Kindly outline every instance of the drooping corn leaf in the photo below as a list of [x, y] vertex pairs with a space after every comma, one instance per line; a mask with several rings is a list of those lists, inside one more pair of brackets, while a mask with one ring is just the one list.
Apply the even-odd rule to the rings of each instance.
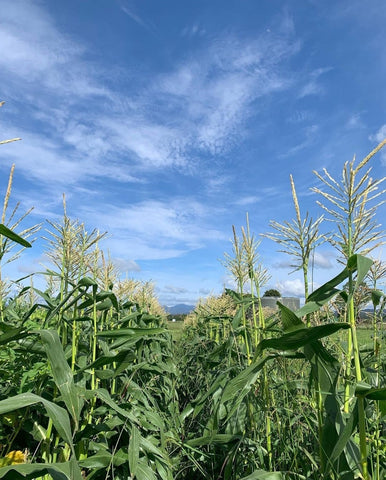
[[29, 242], [18, 235], [10, 229], [4, 225], [0, 223], [0, 235], [2, 235], [15, 242], [27, 248], [31, 248], [32, 246]]
[[67, 411], [61, 407], [49, 401], [44, 398], [30, 392], [26, 392], [0, 401], [0, 415], [22, 408], [33, 405], [37, 403], [42, 403], [52, 421], [54, 426], [59, 434], [70, 446], [73, 450], [73, 445], [70, 421]]
[[70, 461], [61, 463], [36, 464], [24, 464], [14, 465], [7, 467], [0, 468], [0, 479], [3, 478], [15, 480], [23, 479], [27, 480], [39, 478], [45, 475], [49, 475], [52, 480], [84, 480], [80, 469], [75, 459]]
[[364, 382], [358, 382], [356, 386], [355, 393], [355, 395], [359, 397], [363, 397], [372, 400], [386, 400], [386, 388], [373, 388], [368, 384]]
[[338, 323], [334, 323], [321, 325], [309, 328], [301, 328], [285, 334], [278, 338], [263, 339], [256, 348], [256, 355], [260, 355], [263, 350], [270, 348], [284, 351], [297, 349], [320, 339], [331, 335], [342, 329], [347, 329], [351, 327], [346, 323], [340, 322]]
[[79, 426], [80, 415], [83, 405], [83, 398], [78, 387], [75, 386], [73, 377], [73, 373], [66, 360], [61, 342], [58, 335], [57, 331], [51, 330], [41, 330], [39, 333], [48, 358], [55, 383], [59, 390], [62, 398], [75, 423], [76, 431]]

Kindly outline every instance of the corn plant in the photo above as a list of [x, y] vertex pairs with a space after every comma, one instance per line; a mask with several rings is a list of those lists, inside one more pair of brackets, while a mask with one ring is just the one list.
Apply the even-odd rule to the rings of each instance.
[[[384, 194], [386, 190], [379, 190], [380, 185], [386, 179], [374, 180], [370, 177], [371, 167], [363, 172], [363, 170], [374, 155], [386, 144], [385, 139], [355, 167], [355, 159], [344, 164], [341, 181], [335, 180], [324, 168], [324, 175], [314, 172], [327, 188], [328, 192], [317, 188], [312, 189], [322, 196], [329, 206], [321, 202], [317, 202], [330, 216], [331, 220], [337, 225], [337, 231], [329, 236], [328, 240], [336, 247], [344, 259], [348, 261], [356, 253], [367, 254], [383, 243], [384, 234], [374, 219], [377, 208], [384, 202], [378, 198]], [[357, 383], [362, 382], [362, 371], [360, 361], [359, 350], [355, 320], [354, 301], [355, 282], [348, 262], [349, 273], [348, 314], [347, 320], [350, 327], [348, 339], [346, 366], [345, 412], [349, 412], [351, 361], [353, 355], [355, 370], [355, 379]], [[358, 408], [361, 430], [361, 460], [363, 475], [365, 480], [369, 478], [367, 470], [367, 453], [365, 427], [364, 400], [360, 395], [358, 399], [359, 404]]]
[[[10, 284], [2, 276], [2, 267], [18, 259], [25, 248], [31, 247], [31, 243], [26, 240], [37, 233], [41, 229], [41, 224], [36, 224], [23, 230], [17, 235], [15, 231], [31, 212], [33, 207], [28, 210], [19, 216], [17, 216], [20, 205], [20, 202], [17, 203], [9, 215], [7, 217], [10, 196], [11, 192], [15, 165], [12, 165], [10, 173], [6, 192], [4, 198], [1, 220], [0, 241], [0, 314], [3, 321], [3, 307], [5, 299], [9, 293]], [[14, 252], [14, 247], [19, 247], [18, 251]], [[29, 239], [33, 242], [35, 239]]]
[[[308, 211], [303, 219], [302, 219], [293, 177], [290, 174], [290, 180], [293, 200], [296, 216], [291, 222], [287, 221], [281, 224], [275, 221], [270, 221], [270, 226], [277, 232], [267, 233], [262, 235], [280, 244], [284, 248], [280, 251], [289, 255], [295, 259], [295, 263], [291, 266], [296, 270], [302, 270], [303, 274], [304, 292], [305, 302], [309, 294], [309, 279], [308, 277], [310, 257], [312, 253], [323, 241], [322, 235], [319, 232], [320, 223], [324, 220], [322, 215], [315, 221], [310, 217]], [[310, 320], [308, 319], [308, 326], [310, 326]]]
[[[158, 318], [139, 312], [130, 312], [129, 307], [120, 306], [112, 292], [100, 291], [92, 279], [85, 277], [72, 289], [61, 303], [51, 302], [48, 296], [44, 296], [44, 325], [49, 328], [25, 332], [23, 339], [13, 331], [11, 335], [4, 334], [0, 339], [8, 344], [18, 359], [22, 355], [26, 365], [30, 357], [48, 360], [50, 367], [41, 378], [40, 393], [23, 392], [0, 401], [0, 413], [9, 417], [15, 410], [27, 413], [17, 420], [17, 435], [8, 437], [10, 451], [21, 451], [24, 431], [28, 430], [28, 418], [32, 418], [34, 426], [33, 456], [39, 463], [10, 465], [0, 470], [0, 479], [17, 472], [36, 478], [44, 474], [58, 478], [81, 479], [83, 474], [93, 478], [113, 472], [116, 478], [124, 479], [136, 475], [140, 478], [155, 478], [155, 471], [161, 471], [164, 478], [171, 479], [172, 464], [168, 451], [168, 444], [175, 441], [174, 437], [169, 438], [168, 415], [161, 411], [178, 413], [174, 406], [173, 365], [166, 346], [171, 344]], [[76, 304], [78, 316], [75, 321], [82, 323], [75, 368], [71, 368], [68, 361], [71, 344], [64, 344], [55, 327], [58, 315], [73, 317], [72, 310]], [[105, 312], [112, 309], [112, 318], [120, 326], [102, 323]], [[97, 332], [93, 331], [95, 311], [97, 315]], [[180, 428], [176, 419], [172, 428]], [[164, 369], [168, 371], [169, 375], [162, 375]], [[117, 392], [111, 392], [113, 383]], [[39, 404], [46, 410], [45, 416]], [[111, 444], [107, 439], [115, 437]], [[97, 341], [94, 349], [94, 337]]]

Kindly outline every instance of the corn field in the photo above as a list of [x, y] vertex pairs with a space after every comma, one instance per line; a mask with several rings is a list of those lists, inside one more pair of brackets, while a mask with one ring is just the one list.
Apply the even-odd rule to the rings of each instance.
[[[315, 189], [323, 215], [314, 220], [300, 211], [294, 180], [290, 178], [295, 218], [282, 224], [272, 220], [267, 236], [293, 259], [293, 268], [303, 273], [306, 303], [295, 312], [278, 302], [278, 311], [267, 312], [260, 301], [270, 273], [261, 265], [258, 252], [260, 241], [250, 231], [249, 218], [239, 234], [233, 226], [232, 253], [225, 255], [223, 263], [234, 280], [235, 289], [198, 304], [178, 341], [173, 341], [163, 309], [157, 301], [153, 284], [120, 279], [118, 270], [99, 247], [106, 233], [95, 230], [88, 234], [83, 223], [69, 219], [63, 198], [64, 214], [61, 222], [48, 224], [44, 235], [51, 267], [44, 272], [46, 289], [37, 289], [32, 282], [16, 291], [1, 276], [1, 267], [32, 246], [41, 224], [22, 231], [19, 227], [27, 214], [7, 213], [13, 170], [6, 191], [0, 228], [0, 479], [108, 480], [201, 480], [320, 480], [386, 479], [386, 405], [385, 294], [379, 289], [386, 272], [384, 263], [371, 259], [371, 253], [383, 243], [384, 234], [377, 222], [377, 208], [383, 200], [382, 180], [372, 180], [368, 163], [385, 144], [386, 140], [356, 165], [354, 161], [344, 164], [341, 179], [335, 179], [326, 171], [316, 174], [321, 186]], [[311, 254], [324, 241], [336, 247], [341, 263], [340, 273], [313, 292], [308, 270]], [[361, 303], [357, 300], [364, 283], [373, 315], [366, 321], [372, 336], [370, 343], [361, 342], [358, 318]], [[327, 237], [318, 231], [323, 220], [330, 219], [334, 229]]]

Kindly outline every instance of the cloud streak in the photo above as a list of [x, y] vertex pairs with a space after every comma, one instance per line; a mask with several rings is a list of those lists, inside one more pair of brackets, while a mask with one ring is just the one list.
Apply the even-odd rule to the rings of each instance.
[[120, 251], [127, 251], [130, 258], [137, 260], [162, 259], [178, 257], [183, 255], [192, 250], [200, 249], [209, 242], [225, 241], [228, 237], [225, 233], [210, 226], [212, 214], [221, 214], [221, 210], [208, 212], [206, 206], [196, 201], [185, 198], [181, 198], [168, 202], [152, 200], [135, 203], [126, 207], [119, 207], [107, 204], [102, 212], [83, 208], [80, 212], [83, 218], [87, 218], [91, 222], [97, 222], [101, 228], [114, 233], [111, 239], [105, 241], [114, 254]]
[[[26, 145], [14, 151], [13, 157], [28, 158], [34, 162], [21, 161], [23, 173], [42, 183], [57, 181], [72, 184], [84, 181], [84, 175], [96, 178], [106, 176], [119, 181], [136, 182], [140, 176], [158, 169], [178, 168], [188, 172], [196, 172], [202, 156], [224, 155], [245, 136], [244, 126], [249, 117], [256, 112], [256, 103], [260, 98], [289, 88], [293, 81], [285, 70], [286, 60], [298, 52], [299, 44], [290, 36], [274, 36], [270, 34], [258, 38], [240, 39], [219, 36], [203, 49], [199, 49], [186, 60], [176, 62], [176, 66], [148, 81], [139, 94], [127, 92], [124, 97], [105, 81], [107, 72], [101, 67], [86, 61], [87, 46], [60, 32], [51, 17], [39, 5], [26, 1], [18, 0], [4, 10], [4, 27], [0, 33], [0, 40], [9, 54], [2, 55], [0, 61], [9, 83], [8, 93], [12, 98], [21, 95], [20, 101], [30, 106], [33, 97], [37, 105], [27, 111], [50, 126], [50, 131], [21, 131]], [[143, 21], [126, 2], [120, 6], [137, 23], [144, 25]], [[51, 100], [53, 95], [62, 100], [61, 108], [53, 108]], [[49, 166], [54, 164], [56, 169], [47, 174]], [[36, 93], [45, 88], [44, 98]]]

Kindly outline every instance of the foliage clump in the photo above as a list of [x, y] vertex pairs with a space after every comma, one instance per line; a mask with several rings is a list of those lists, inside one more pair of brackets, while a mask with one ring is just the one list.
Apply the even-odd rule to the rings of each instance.
[[274, 289], [270, 289], [266, 290], [263, 296], [266, 297], [281, 297], [281, 293], [278, 290]]

